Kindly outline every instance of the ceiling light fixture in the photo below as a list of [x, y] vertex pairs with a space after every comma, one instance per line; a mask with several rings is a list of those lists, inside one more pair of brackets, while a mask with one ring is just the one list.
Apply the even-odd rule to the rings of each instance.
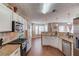
[[48, 12], [52, 4], [50, 3], [44, 3], [42, 7], [42, 13], [45, 14]]

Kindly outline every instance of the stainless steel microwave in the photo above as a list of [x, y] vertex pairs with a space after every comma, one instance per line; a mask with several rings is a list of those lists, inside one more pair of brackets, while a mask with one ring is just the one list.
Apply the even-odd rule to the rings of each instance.
[[12, 32], [23, 32], [23, 24], [19, 22], [13, 21], [12, 22]]

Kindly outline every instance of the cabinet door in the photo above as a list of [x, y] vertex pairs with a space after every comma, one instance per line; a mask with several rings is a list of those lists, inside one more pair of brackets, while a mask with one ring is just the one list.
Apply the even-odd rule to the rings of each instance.
[[50, 45], [50, 38], [45, 36], [43, 36], [42, 39], [42, 44], [45, 45]]
[[50, 41], [49, 44], [54, 47], [57, 48], [58, 44], [58, 39], [55, 37], [50, 37]]
[[0, 32], [8, 31], [12, 31], [12, 25], [10, 24], [12, 24], [11, 20], [12, 22], [12, 11], [2, 4], [0, 4]]
[[11, 20], [16, 21], [18, 22], [18, 17], [19, 17], [16, 13], [12, 12], [12, 15], [13, 19]]
[[2, 4], [0, 4], [0, 32], [11, 31], [12, 31], [12, 25], [10, 24], [12, 24], [11, 20], [12, 22], [12, 11]]
[[[23, 29], [24, 31], [27, 30], [27, 22], [24, 18], [23, 20], [23, 25], [24, 23]], [[31, 31], [31, 33], [32, 33], [32, 32]]]
[[55, 41], [54, 37], [50, 37], [49, 41], [50, 39], [49, 45], [52, 45], [50, 46], [55, 47]]
[[61, 52], [62, 50], [62, 39], [58, 38], [58, 48]]
[[63, 40], [63, 44], [62, 45], [63, 51], [65, 55], [70, 56], [71, 54], [71, 46], [69, 42]]

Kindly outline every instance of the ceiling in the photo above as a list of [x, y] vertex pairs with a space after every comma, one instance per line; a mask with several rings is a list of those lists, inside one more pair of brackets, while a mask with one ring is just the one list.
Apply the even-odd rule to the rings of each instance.
[[[62, 15], [64, 15], [64, 11], [68, 12], [71, 7], [72, 10], [74, 6], [75, 7], [78, 6], [79, 8], [79, 4], [73, 3], [68, 4], [70, 3], [49, 3], [51, 4], [50, 8], [46, 14], [43, 14], [42, 11], [43, 3], [11, 3], [11, 5], [13, 5], [17, 7], [18, 8], [17, 13], [24, 17], [25, 18], [30, 20], [28, 21], [40, 23], [45, 22], [57, 21], [55, 20], [58, 19], [60, 17], [63, 17], [61, 19], [65, 16]], [[73, 20], [67, 20], [66, 19], [66, 23], [68, 21], [68, 22]], [[52, 12], [55, 8], [56, 12]], [[58, 20], [56, 20], [61, 22], [63, 20]], [[60, 15], [61, 13], [61, 16]], [[64, 20], [64, 22], [65, 22], [65, 21]]]
[[[13, 5], [17, 7], [18, 8], [18, 12], [20, 12], [24, 15], [28, 16], [28, 15], [32, 17], [35, 17], [39, 15], [40, 18], [41, 16], [45, 14], [42, 13], [43, 3], [13, 3], [10, 5]], [[50, 7], [51, 7], [48, 11], [47, 13], [52, 12], [53, 8], [54, 10], [55, 3], [52, 3]], [[48, 3], [47, 2], [47, 4], [48, 4]]]

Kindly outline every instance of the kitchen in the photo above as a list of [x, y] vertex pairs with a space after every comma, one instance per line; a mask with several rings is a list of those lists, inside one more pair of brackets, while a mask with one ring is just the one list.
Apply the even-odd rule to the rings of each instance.
[[[51, 3], [46, 5], [46, 7], [47, 9], [49, 4], [50, 6], [49, 12], [45, 11], [45, 4], [44, 7], [42, 3], [35, 3], [37, 4], [33, 3], [32, 4], [30, 3], [23, 3], [25, 4], [19, 3], [20, 4], [16, 3], [2, 3], [4, 4], [0, 4], [0, 56], [47, 56], [45, 55], [50, 56], [73, 56], [77, 54], [73, 52], [75, 47], [73, 46], [77, 43], [74, 44], [74, 38], [75, 38], [73, 30], [74, 30], [73, 28], [74, 24], [73, 19], [79, 16], [78, 9], [79, 11], [79, 4], [73, 3], [74, 4], [64, 3], [66, 4], [62, 3]], [[44, 11], [43, 9], [41, 14], [40, 9], [41, 8], [42, 10], [42, 5], [44, 9]], [[51, 46], [51, 51], [56, 51], [54, 52], [48, 52], [50, 48]], [[43, 50], [44, 47], [46, 51], [44, 52]], [[33, 43], [33, 41], [36, 41], [36, 43]], [[35, 44], [35, 46], [32, 45]], [[40, 40], [40, 44], [39, 42]], [[43, 51], [44, 53], [43, 55]]]

